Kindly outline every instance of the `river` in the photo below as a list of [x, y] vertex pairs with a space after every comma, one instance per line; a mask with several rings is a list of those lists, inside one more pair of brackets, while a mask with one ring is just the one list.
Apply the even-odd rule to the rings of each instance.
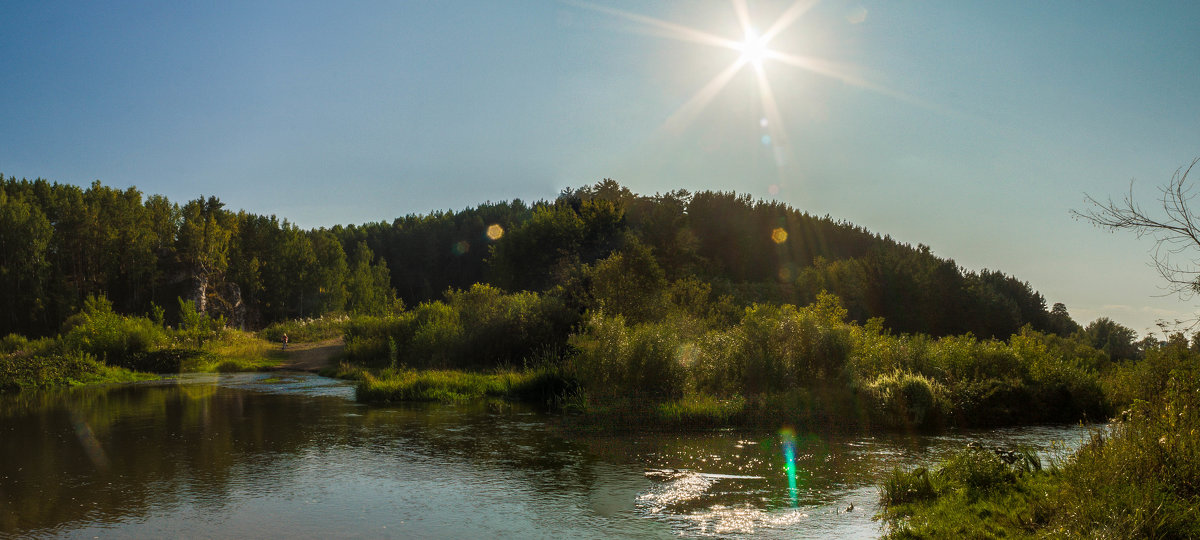
[[[1061, 456], [1077, 447], [1091, 432], [1087, 426], [1028, 427], [925, 435], [886, 434], [824, 435], [796, 432], [793, 447], [786, 431], [604, 435], [563, 428], [571, 420], [504, 404], [364, 406], [353, 401], [354, 387], [345, 382], [299, 373], [186, 375], [167, 381], [0, 396], [0, 536], [88, 538], [98, 537], [557, 538], [759, 537], [840, 538], [880, 536], [877, 481], [890, 468], [930, 464], [971, 440], [998, 446], [1030, 445]], [[794, 454], [794, 469], [784, 462]]]

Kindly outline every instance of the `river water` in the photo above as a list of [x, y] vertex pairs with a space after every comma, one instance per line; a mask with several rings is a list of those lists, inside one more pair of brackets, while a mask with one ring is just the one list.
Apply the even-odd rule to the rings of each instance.
[[1030, 445], [1061, 455], [1077, 447], [1091, 432], [1086, 426], [1031, 427], [928, 435], [881, 434], [844, 436], [797, 433], [782, 431], [604, 435], [563, 428], [571, 420], [502, 404], [367, 406], [355, 403], [351, 384], [306, 374], [256, 374], [186, 375], [177, 380], [0, 397], [0, 536], [89, 538], [98, 537], [566, 538], [749, 537], [824, 538], [877, 537], [883, 532], [872, 516], [878, 512], [878, 480], [890, 468], [929, 464], [971, 441], [1000, 446]]

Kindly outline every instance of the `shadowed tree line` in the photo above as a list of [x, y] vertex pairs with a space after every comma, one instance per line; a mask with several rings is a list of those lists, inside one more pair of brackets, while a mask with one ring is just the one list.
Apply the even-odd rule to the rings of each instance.
[[[728, 295], [741, 306], [756, 302], [808, 304], [824, 289], [841, 297], [853, 320], [861, 323], [880, 316], [893, 331], [926, 333], [938, 336], [971, 332], [980, 337], [1007, 337], [1028, 323], [1036, 330], [1066, 335], [1080, 329], [1062, 306], [1048, 310], [1045, 298], [1025, 282], [996, 271], [971, 272], [932, 254], [928, 246], [914, 247], [832, 218], [814, 216], [777, 202], [753, 201], [749, 196], [726, 192], [672, 192], [650, 196], [638, 196], [614, 181], [606, 180], [594, 185], [563, 191], [555, 201], [543, 201], [527, 206], [520, 201], [486, 204], [460, 211], [401, 218], [392, 222], [333, 229], [342, 237], [365, 241], [392, 269], [392, 285], [408, 305], [439, 298], [447, 288], [465, 289], [476, 283], [489, 283], [510, 290], [546, 291], [576, 283], [579, 269], [626, 249], [648, 249], [652, 259], [641, 277], [652, 277], [659, 272], [668, 282], [691, 276], [710, 283], [717, 295]], [[485, 234], [492, 224], [499, 224], [506, 234], [494, 243]]]
[[979, 337], [1007, 338], [1026, 324], [1039, 331], [1067, 335], [1080, 330], [1061, 304], [1047, 310], [1046, 300], [1027, 283], [996, 271], [968, 272], [922, 245], [912, 246], [827, 216], [819, 218], [777, 202], [758, 201], [730, 192], [674, 192], [640, 196], [611, 180], [562, 192], [554, 201], [486, 203], [462, 210], [407, 216], [384, 222], [305, 230], [277, 217], [230, 211], [217, 197], [202, 197], [179, 205], [159, 195], [145, 197], [135, 188], [120, 190], [94, 183], [90, 187], [0, 177], [0, 289], [3, 293], [0, 333], [51, 334], [92, 295], [107, 295], [118, 312], [139, 314], [175, 304], [176, 298], [192, 299], [200, 311], [223, 316], [235, 326], [259, 327], [280, 320], [337, 311], [379, 313], [390, 310], [396, 298], [409, 305], [439, 299], [445, 291], [484, 282], [509, 291], [553, 292], [581, 313], [594, 305], [592, 281], [602, 279], [610, 300], [642, 305], [637, 299], [680, 279], [695, 279], [710, 285], [714, 297], [726, 297], [737, 307], [759, 302], [809, 305], [822, 290], [838, 295], [852, 320], [863, 324], [878, 316], [891, 331], [942, 336], [970, 332]]
[[393, 298], [386, 266], [362, 243], [343, 244], [342, 239], [325, 229], [304, 230], [277, 218], [227, 210], [217, 197], [202, 197], [180, 205], [160, 195], [145, 197], [135, 188], [120, 190], [94, 183], [87, 188], [45, 181], [0, 178], [0, 334], [17, 333], [35, 336], [55, 333], [69, 316], [79, 311], [88, 296], [106, 296], [119, 313], [150, 314], [176, 304], [178, 298], [190, 299], [201, 312], [224, 316], [232, 325], [257, 327], [282, 319], [312, 316], [331, 311], [379, 312], [389, 308]]

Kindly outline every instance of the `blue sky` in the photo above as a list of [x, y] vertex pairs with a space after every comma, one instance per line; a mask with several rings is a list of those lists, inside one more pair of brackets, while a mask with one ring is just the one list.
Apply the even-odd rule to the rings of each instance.
[[[1105, 314], [1144, 333], [1157, 318], [1191, 316], [1200, 303], [1162, 296], [1144, 239], [1101, 231], [1068, 216], [1088, 192], [1102, 198], [1133, 190], [1147, 204], [1176, 169], [1200, 154], [1200, 42], [1195, 37], [1198, 3], [1018, 2], [818, 2], [769, 40], [769, 49], [834, 65], [837, 77], [767, 57], [761, 67], [774, 99], [765, 100], [751, 63], [738, 70], [702, 108], [684, 106], [721, 72], [740, 60], [740, 51], [678, 38], [682, 27], [739, 42], [745, 39], [736, 4], [728, 2], [593, 2], [4, 2], [0, 8], [0, 174], [87, 185], [93, 180], [184, 200], [214, 193], [233, 208], [285, 217], [305, 227], [387, 220], [404, 214], [463, 208], [488, 200], [552, 198], [560, 189], [612, 178], [643, 194], [678, 189], [735, 190], [852, 222], [912, 244], [922, 243], [969, 269], [998, 269], [1027, 280], [1051, 302], [1064, 302], [1081, 323]], [[745, 13], [761, 34], [796, 3], [748, 1]]]

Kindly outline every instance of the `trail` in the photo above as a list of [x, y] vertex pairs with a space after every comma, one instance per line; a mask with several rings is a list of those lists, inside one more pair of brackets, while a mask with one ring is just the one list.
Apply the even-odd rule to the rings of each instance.
[[289, 344], [286, 350], [280, 352], [284, 358], [284, 363], [274, 367], [273, 370], [288, 371], [301, 371], [316, 372], [325, 367], [332, 365], [335, 358], [339, 357], [344, 349], [344, 341], [342, 337], [317, 342]]

